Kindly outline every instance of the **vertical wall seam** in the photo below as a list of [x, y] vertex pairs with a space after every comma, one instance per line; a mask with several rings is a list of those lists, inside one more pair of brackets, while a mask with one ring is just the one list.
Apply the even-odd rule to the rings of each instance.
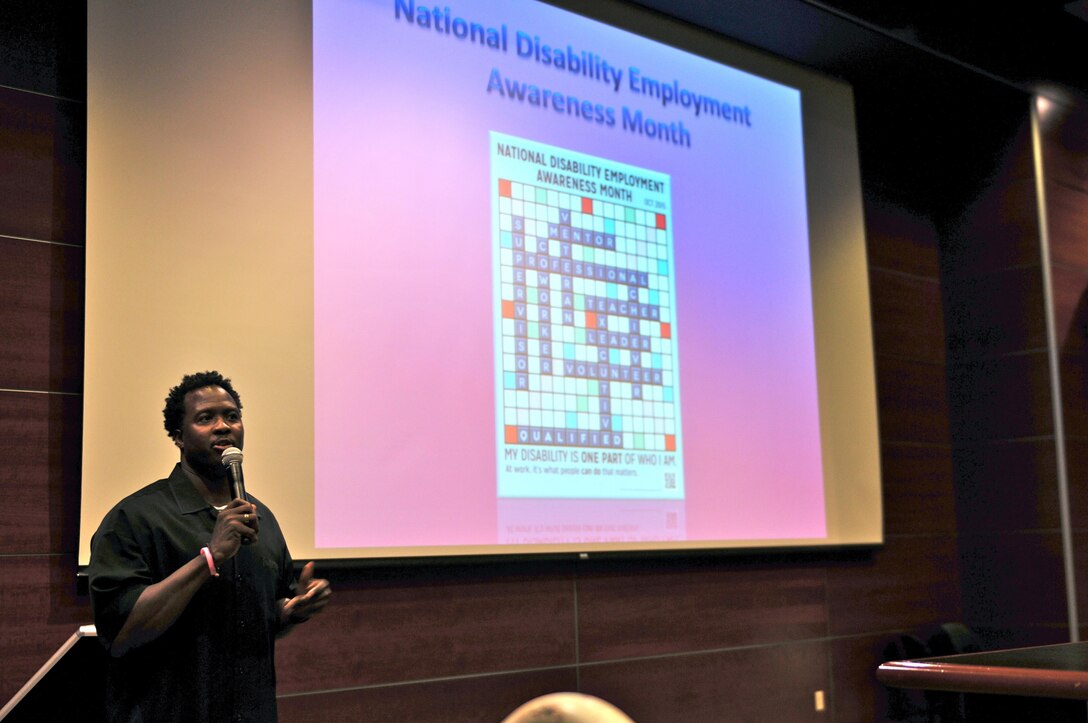
[[579, 614], [578, 590], [579, 574], [579, 567], [576, 561], [574, 567], [572, 583], [573, 593], [574, 652], [575, 660], [575, 691], [582, 692], [580, 675], [581, 669], [580, 643], [579, 632], [580, 625]]
[[1049, 373], [1051, 392], [1059, 508], [1069, 636], [1071, 642], [1079, 642], [1079, 631], [1071, 518], [1069, 502], [1069, 486], [1062, 404], [1060, 359], [1054, 310], [1053, 283], [1050, 261], [1050, 245], [1039, 107], [1040, 102], [1047, 102], [1040, 96], [1033, 96], [1030, 111], [1034, 179], [1036, 195], [1043, 287], [1044, 315], [1046, 327]]

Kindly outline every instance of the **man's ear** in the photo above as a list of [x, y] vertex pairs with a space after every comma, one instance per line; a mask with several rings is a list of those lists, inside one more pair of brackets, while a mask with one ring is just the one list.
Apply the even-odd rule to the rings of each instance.
[[181, 440], [181, 434], [180, 430], [174, 430], [170, 435], [173, 442], [179, 449], [182, 447]]

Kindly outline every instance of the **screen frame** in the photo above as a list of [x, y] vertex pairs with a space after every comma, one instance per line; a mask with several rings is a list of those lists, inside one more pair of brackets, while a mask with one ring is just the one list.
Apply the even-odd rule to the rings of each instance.
[[[285, 390], [280, 379], [313, 378], [313, 343], [298, 343], [299, 331], [312, 324], [313, 286], [259, 311], [287, 272], [313, 266], [312, 258], [289, 250], [271, 263], [260, 255], [267, 239], [313, 238], [312, 156], [285, 139], [293, 133], [313, 133], [311, 115], [291, 105], [308, 93], [312, 104], [311, 34], [308, 3], [271, 2], [256, 25], [243, 9], [202, 2], [182, 11], [167, 2], [152, 2], [138, 12], [103, 6], [88, 8], [88, 233], [83, 506], [81, 511], [80, 564], [89, 560], [89, 536], [108, 507], [137, 486], [122, 481], [107, 503], [85, 483], [90, 477], [150, 481], [161, 476], [175, 450], [165, 441], [154, 403], [183, 373], [213, 365], [237, 378], [247, 409], [257, 410], [247, 419], [255, 461], [285, 437], [297, 455], [275, 472], [312, 484], [312, 440], [301, 439], [292, 427], [314, 425], [305, 390]], [[781, 540], [617, 543], [441, 548], [379, 548], [375, 554], [334, 555], [291, 541], [296, 557], [359, 562], [674, 553], [678, 554], [867, 547], [883, 544], [877, 409], [865, 241], [852, 92], [847, 84], [641, 7], [619, 2], [596, 3], [592, 14], [571, 0], [550, 0], [546, 3], [802, 90], [808, 207], [825, 211], [809, 215], [811, 243], [826, 245], [812, 259], [820, 419], [825, 474], [853, 479], [844, 489], [825, 484], [828, 526], [836, 529], [863, 515], [861, 536], [837, 541]], [[262, 337], [258, 344], [263, 354], [257, 361], [229, 349], [238, 343], [230, 325], [210, 330], [186, 316], [187, 286], [148, 272], [140, 251], [150, 227], [160, 231], [163, 243], [183, 246], [203, 228], [232, 239], [226, 247], [234, 262], [224, 269], [208, 267], [225, 285], [250, 284], [261, 300], [241, 300], [230, 315], [256, 320], [247, 327], [278, 330], [281, 339]], [[177, 346], [136, 356], [126, 350], [146, 347], [146, 333], [160, 324], [157, 306], [134, 313], [100, 301], [98, 291], [123, 279], [132, 284], [130, 295], [145, 299], [169, 296], [165, 319], [178, 325], [178, 336], [201, 335], [201, 344], [180, 355]], [[140, 449], [162, 447], [160, 455], [123, 458], [98, 435], [117, 414], [116, 386], [104, 379], [125, 379], [127, 404], [139, 399], [129, 446]], [[287, 529], [303, 527], [308, 514], [312, 542], [313, 497], [307, 507], [271, 487], [259, 492]], [[155, 175], [160, 168], [195, 170], [196, 177], [173, 187]], [[164, 118], [190, 104], [204, 113], [189, 129]], [[157, 90], [156, 72], [190, 93], [180, 99]], [[236, 80], [215, 80], [214, 71], [226, 64], [241, 70]], [[276, 144], [283, 154], [273, 162], [261, 157], [261, 144]], [[134, 104], [142, 110], [123, 123], [109, 117]], [[249, 477], [272, 476], [270, 464], [256, 461]], [[186, 269], [187, 253], [167, 257], [170, 269]], [[140, 185], [135, 202], [118, 203], [113, 199]], [[282, 122], [274, 127], [261, 121], [271, 106]], [[222, 212], [227, 203], [244, 208], [243, 218]], [[181, 199], [201, 213], [185, 216], [176, 205]], [[132, 37], [164, 37], [170, 41], [133, 43]], [[193, 80], [178, 79], [179, 67], [194, 69]], [[833, 168], [837, 180], [815, 182]], [[181, 136], [154, 132], [160, 123]], [[125, 330], [110, 325], [116, 316], [124, 320]], [[293, 423], [275, 418], [286, 408]], [[288, 52], [278, 55], [268, 48], [278, 44]]]

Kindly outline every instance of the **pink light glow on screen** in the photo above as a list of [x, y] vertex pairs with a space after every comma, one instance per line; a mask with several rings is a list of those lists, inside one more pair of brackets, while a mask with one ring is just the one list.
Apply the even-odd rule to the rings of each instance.
[[[512, 544], [511, 530], [531, 529], [534, 515], [553, 529], [636, 525], [665, 540], [678, 533], [688, 540], [819, 538], [826, 535], [816, 387], [799, 93], [543, 5], [459, 2], [455, 13], [488, 26], [527, 30], [592, 52], [622, 68], [632, 67], [741, 100], [752, 108], [752, 127], [663, 111], [657, 103], [538, 63], [423, 29], [395, 17], [394, 2], [328, 1], [314, 4], [315, 186], [315, 542], [318, 547], [391, 547]], [[488, 136], [493, 130], [665, 173], [671, 177], [685, 500], [666, 504], [642, 501], [502, 500], [496, 498], [496, 465], [490, 159]], [[496, 96], [486, 88], [493, 69], [518, 80], [605, 104], [644, 109], [649, 115], [683, 117], [694, 147], [681, 147]]]

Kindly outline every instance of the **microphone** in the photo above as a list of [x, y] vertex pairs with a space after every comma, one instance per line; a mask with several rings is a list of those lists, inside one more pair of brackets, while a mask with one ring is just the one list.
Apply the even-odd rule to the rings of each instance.
[[231, 493], [233, 498], [239, 498], [248, 502], [245, 492], [242, 467], [243, 455], [242, 451], [236, 447], [229, 447], [223, 451], [221, 458], [222, 463], [227, 469], [230, 480]]

